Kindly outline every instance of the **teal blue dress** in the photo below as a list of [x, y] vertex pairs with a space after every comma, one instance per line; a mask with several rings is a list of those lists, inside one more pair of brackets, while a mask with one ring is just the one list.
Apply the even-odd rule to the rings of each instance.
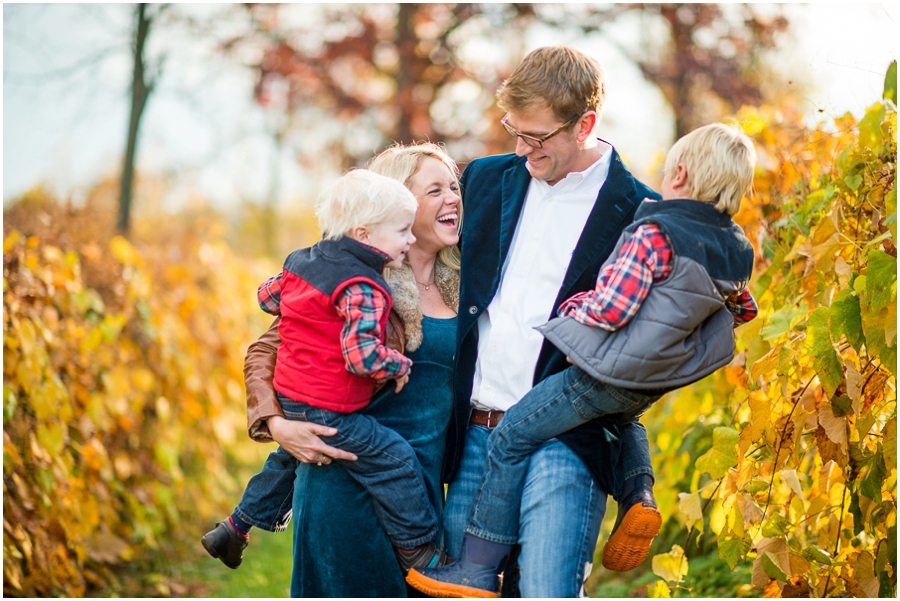
[[[407, 589], [391, 545], [375, 515], [370, 496], [337, 462], [326, 466], [300, 463], [296, 473], [293, 502], [294, 544], [294, 562], [291, 587], [291, 597], [406, 597]], [[452, 372], [457, 318], [438, 319], [425, 316], [422, 321], [423, 341], [418, 350], [406, 354], [414, 361], [410, 379], [399, 395], [391, 383], [378, 393], [364, 412], [377, 418], [380, 423], [395, 430], [411, 444], [422, 466], [428, 492], [439, 517], [442, 511], [443, 495], [440, 473], [446, 433], [452, 408]]]

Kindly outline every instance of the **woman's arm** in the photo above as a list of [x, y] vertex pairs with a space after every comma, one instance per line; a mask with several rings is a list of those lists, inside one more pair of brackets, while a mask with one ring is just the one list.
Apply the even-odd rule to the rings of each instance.
[[318, 437], [335, 435], [336, 429], [308, 422], [285, 420], [273, 386], [273, 382], [277, 351], [280, 341], [278, 333], [279, 316], [262, 336], [249, 347], [245, 359], [244, 370], [245, 384], [247, 392], [248, 432], [251, 438], [260, 442], [275, 441], [301, 462], [329, 464], [333, 459], [356, 460], [355, 455], [327, 445]]

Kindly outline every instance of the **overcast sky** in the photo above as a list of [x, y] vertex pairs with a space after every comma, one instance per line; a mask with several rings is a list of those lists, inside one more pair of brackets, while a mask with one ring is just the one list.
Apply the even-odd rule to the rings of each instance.
[[[120, 172], [129, 107], [130, 59], [126, 51], [131, 37], [132, 6], [111, 4], [3, 5], [3, 192], [4, 202], [42, 181], [61, 195], [75, 194], [104, 176]], [[150, 99], [143, 120], [138, 159], [139, 171], [175, 174], [182, 194], [198, 192], [223, 209], [246, 199], [258, 202], [268, 194], [273, 161], [263, 113], [251, 100], [252, 81], [249, 72], [214, 54], [208, 44], [174, 32], [153, 42], [172, 48], [160, 85]], [[795, 42], [784, 52], [779, 66], [805, 83], [800, 91], [810, 114], [837, 116], [849, 110], [858, 117], [881, 95], [885, 69], [897, 56], [897, 8], [892, 4], [786, 5]], [[659, 92], [643, 80], [635, 68], [601, 40], [549, 40], [546, 32], [534, 31], [527, 39], [528, 49], [556, 42], [570, 43], [600, 58], [609, 76], [610, 90], [600, 134], [621, 152], [634, 172], [646, 179], [656, 157], [671, 144], [671, 115]], [[281, 160], [281, 196], [285, 201], [312, 196], [309, 179], [287, 156]], [[72, 77], [62, 77], [72, 66], [109, 48], [118, 48]], [[213, 5], [183, 6], [201, 16], [221, 10]]]

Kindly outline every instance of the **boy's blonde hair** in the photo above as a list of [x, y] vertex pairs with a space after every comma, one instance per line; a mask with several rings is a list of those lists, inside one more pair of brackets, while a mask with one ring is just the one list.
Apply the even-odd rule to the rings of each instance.
[[600, 117], [606, 94], [606, 80], [604, 71], [597, 60], [571, 47], [558, 45], [536, 49], [528, 54], [497, 91], [497, 104], [504, 111], [524, 111], [543, 104], [548, 105], [558, 120], [564, 122], [593, 109]]
[[[455, 161], [439, 145], [429, 142], [421, 142], [410, 145], [396, 144], [379, 153], [367, 166], [371, 171], [394, 179], [408, 187], [412, 176], [416, 174], [425, 158], [432, 158], [441, 162], [447, 167], [458, 187], [459, 168]], [[441, 261], [446, 265], [458, 271], [460, 267], [460, 254], [458, 246], [454, 245], [441, 250], [438, 255]], [[461, 232], [463, 216], [463, 206], [460, 202], [458, 206], [457, 232]]]
[[315, 207], [315, 213], [326, 240], [336, 240], [345, 235], [352, 235], [352, 231], [359, 227], [377, 225], [399, 212], [415, 213], [418, 203], [410, 191], [396, 180], [367, 170], [358, 169], [348, 172], [323, 191], [317, 200]]
[[669, 151], [664, 166], [664, 174], [673, 177], [678, 164], [684, 164], [688, 175], [686, 194], [688, 198], [713, 204], [720, 211], [732, 216], [738, 212], [743, 197], [751, 189], [756, 161], [756, 152], [752, 141], [739, 126], [718, 123], [701, 127], [680, 138]]

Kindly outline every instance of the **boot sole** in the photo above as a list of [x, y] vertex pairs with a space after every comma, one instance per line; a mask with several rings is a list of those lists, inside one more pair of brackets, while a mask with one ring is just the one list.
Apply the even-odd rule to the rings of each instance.
[[618, 571], [628, 571], [642, 564], [648, 556], [651, 544], [655, 536], [659, 533], [662, 521], [658, 508], [637, 504], [629, 509], [618, 528], [610, 537], [605, 546], [603, 552], [602, 565], [609, 570]]
[[432, 597], [443, 598], [498, 598], [500, 594], [490, 591], [456, 584], [440, 582], [422, 575], [414, 569], [411, 569], [407, 575], [406, 580], [409, 585], [423, 593]]

